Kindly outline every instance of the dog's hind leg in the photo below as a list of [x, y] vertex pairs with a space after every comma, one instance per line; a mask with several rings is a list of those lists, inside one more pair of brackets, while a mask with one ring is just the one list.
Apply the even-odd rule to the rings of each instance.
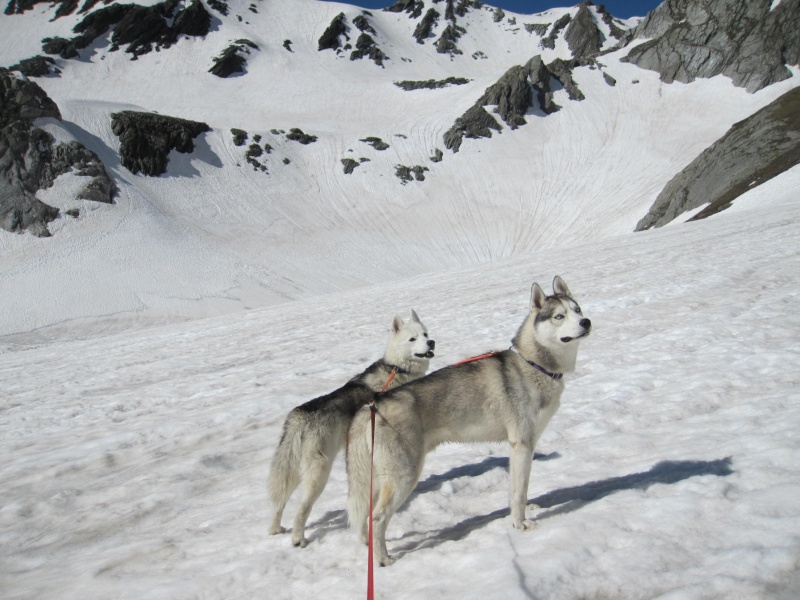
[[327, 455], [320, 453], [306, 464], [303, 473], [302, 490], [303, 494], [298, 511], [295, 517], [292, 532], [292, 541], [294, 546], [305, 547], [309, 543], [304, 534], [305, 526], [313, 506], [325, 487], [331, 471], [335, 454]]
[[286, 504], [299, 483], [299, 474], [296, 467], [297, 451], [291, 436], [284, 436], [276, 452], [271, 468], [268, 482], [268, 486], [273, 508], [273, 514], [269, 530], [272, 535], [283, 533], [287, 530], [281, 526], [281, 520]]
[[513, 528], [527, 530], [535, 527], [535, 522], [525, 519], [525, 510], [527, 502], [528, 487], [533, 457], [533, 444], [520, 441], [511, 442], [510, 463], [511, 496], [510, 507]]

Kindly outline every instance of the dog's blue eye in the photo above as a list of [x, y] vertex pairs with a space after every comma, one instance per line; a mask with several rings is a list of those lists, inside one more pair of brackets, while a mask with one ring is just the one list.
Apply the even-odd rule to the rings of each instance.
[[558, 314], [553, 317], [557, 320], [562, 320], [564, 319], [564, 315]]

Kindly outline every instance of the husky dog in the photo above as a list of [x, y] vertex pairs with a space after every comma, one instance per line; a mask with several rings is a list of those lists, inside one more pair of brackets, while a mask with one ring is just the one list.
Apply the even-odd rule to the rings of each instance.
[[[525, 517], [529, 479], [535, 444], [558, 407], [564, 386], [562, 373], [574, 370], [579, 339], [590, 334], [591, 322], [582, 313], [563, 280], [556, 275], [553, 283], [554, 295], [546, 296], [539, 284], [533, 283], [529, 314], [513, 339], [511, 348], [477, 360], [447, 367], [381, 396], [376, 406], [374, 461], [373, 465], [374, 541], [376, 556], [382, 567], [394, 563], [387, 551], [385, 537], [390, 519], [412, 491], [420, 476], [426, 454], [445, 442], [497, 442], [506, 440], [510, 443], [511, 517], [513, 527], [525, 530], [535, 525]], [[347, 452], [347, 464], [349, 487], [348, 512], [351, 526], [359, 530], [363, 542], [367, 543], [369, 506], [371, 438], [370, 407], [361, 408], [353, 420]]]
[[289, 498], [298, 485], [302, 483], [302, 500], [293, 524], [292, 541], [295, 546], [305, 547], [309, 541], [304, 538], [305, 525], [312, 507], [326, 485], [336, 455], [345, 444], [347, 433], [354, 414], [371, 401], [375, 392], [393, 388], [424, 375], [434, 354], [435, 342], [428, 337], [427, 329], [412, 308], [409, 322], [396, 315], [393, 319], [389, 341], [383, 359], [377, 361], [337, 390], [296, 407], [289, 414], [284, 424], [282, 436], [273, 458], [268, 486], [274, 510], [270, 528], [271, 535], [287, 531], [281, 526], [282, 513]]

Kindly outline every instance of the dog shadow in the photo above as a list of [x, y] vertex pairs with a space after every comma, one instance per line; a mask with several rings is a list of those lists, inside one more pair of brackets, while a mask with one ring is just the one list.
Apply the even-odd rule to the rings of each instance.
[[[412, 499], [421, 494], [439, 490], [445, 482], [464, 477], [478, 477], [496, 468], [509, 469], [509, 457], [497, 457], [491, 456], [478, 463], [460, 466], [449, 470], [444, 473], [431, 475], [424, 481], [418, 483], [415, 488], [397, 512], [406, 510]], [[318, 519], [308, 524], [307, 529], [314, 530], [313, 539], [320, 539], [335, 530], [346, 528], [348, 523], [346, 510], [336, 510], [327, 512]], [[533, 460], [544, 461], [551, 460], [561, 457], [557, 451], [547, 454], [536, 454]]]
[[[674, 484], [693, 477], [708, 475], [723, 477], [733, 474], [732, 457], [708, 461], [663, 461], [656, 464], [648, 471], [626, 475], [555, 490], [529, 500], [528, 505], [535, 505], [542, 509], [553, 509], [538, 515], [534, 520], [538, 521], [574, 511], [617, 492], [629, 490], [647, 490], [650, 486], [658, 484]], [[510, 509], [506, 507], [487, 514], [471, 517], [451, 526], [429, 532], [410, 532], [402, 536], [398, 540], [424, 535], [424, 539], [409, 541], [393, 548], [393, 555], [397, 558], [421, 549], [435, 547], [446, 542], [461, 540], [473, 532], [496, 520], [509, 516]], [[465, 470], [467, 475], [475, 475], [474, 469], [486, 471], [499, 467], [508, 468], [508, 458], [490, 457], [478, 464], [459, 467], [439, 476], [434, 476], [418, 485], [414, 494], [430, 491], [436, 483], [440, 486], [448, 474]], [[430, 489], [425, 489], [425, 485], [431, 485]]]

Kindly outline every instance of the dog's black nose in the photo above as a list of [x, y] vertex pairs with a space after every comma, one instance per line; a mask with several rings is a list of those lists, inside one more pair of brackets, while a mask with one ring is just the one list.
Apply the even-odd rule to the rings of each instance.
[[585, 318], [580, 321], [580, 324], [584, 329], [589, 330], [591, 327], [591, 323], [590, 319], [586, 318]]
[[435, 341], [433, 340], [428, 340], [427, 343], [430, 349], [434, 349], [435, 347]]

